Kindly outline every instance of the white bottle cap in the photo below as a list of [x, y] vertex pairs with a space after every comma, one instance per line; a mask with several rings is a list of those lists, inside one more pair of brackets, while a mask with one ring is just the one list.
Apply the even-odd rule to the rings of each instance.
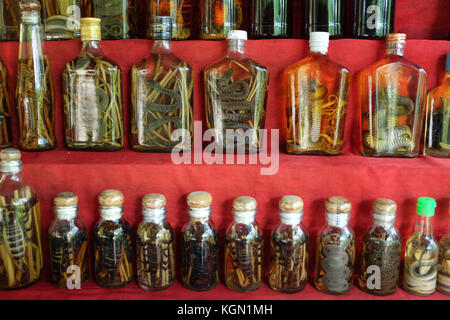
[[246, 40], [248, 39], [247, 32], [243, 30], [232, 30], [228, 32], [227, 36], [227, 40]]
[[319, 52], [324, 53], [328, 52], [329, 42], [329, 33], [327, 32], [311, 32], [310, 35], [310, 48], [311, 52]]

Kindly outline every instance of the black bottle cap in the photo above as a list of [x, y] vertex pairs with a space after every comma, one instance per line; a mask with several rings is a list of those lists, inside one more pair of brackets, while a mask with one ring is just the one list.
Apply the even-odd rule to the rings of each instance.
[[155, 16], [152, 20], [152, 38], [155, 40], [171, 40], [172, 38], [172, 18], [168, 16]]
[[450, 72], [450, 52], [447, 53], [446, 62], [446, 72]]

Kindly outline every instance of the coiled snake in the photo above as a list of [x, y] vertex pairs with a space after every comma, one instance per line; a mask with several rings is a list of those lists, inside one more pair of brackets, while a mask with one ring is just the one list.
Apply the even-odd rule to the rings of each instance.
[[350, 286], [348, 278], [351, 276], [351, 270], [347, 265], [350, 259], [346, 251], [346, 247], [340, 245], [334, 244], [328, 244], [323, 247], [322, 252], [324, 258], [322, 263], [322, 267], [325, 273], [323, 277], [323, 282], [329, 291], [331, 291], [339, 293], [343, 293], [348, 290]]
[[102, 38], [117, 38], [126, 37], [129, 32], [130, 28], [128, 24], [127, 9], [127, 3], [124, 11], [123, 6], [123, 0], [97, 0], [95, 6], [96, 4], [95, 12], [96, 16], [101, 18]]
[[414, 256], [415, 260], [405, 267], [405, 284], [409, 290], [425, 295], [433, 293], [436, 286], [438, 256], [435, 252], [430, 252], [426, 249], [420, 250], [420, 249], [415, 251]]

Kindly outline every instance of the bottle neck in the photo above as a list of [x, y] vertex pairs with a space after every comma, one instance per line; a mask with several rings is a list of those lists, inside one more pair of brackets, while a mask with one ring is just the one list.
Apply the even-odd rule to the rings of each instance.
[[155, 40], [154, 43], [152, 53], [157, 54], [171, 54], [172, 52], [172, 45], [170, 40]]
[[245, 50], [246, 41], [244, 40], [238, 40], [232, 39], [234, 40], [228, 40], [228, 51], [227, 56], [231, 58], [241, 58], [246, 56], [246, 48]]
[[282, 211], [280, 211], [280, 219], [282, 224], [287, 225], [297, 225], [301, 223], [303, 216], [303, 211], [297, 213], [293, 213], [291, 212], [287, 213]]
[[55, 207], [55, 213], [57, 220], [71, 220], [75, 218], [76, 218], [77, 214], [78, 207], [77, 206], [74, 206], [70, 207]]
[[405, 44], [393, 43], [388, 43], [386, 49], [386, 54], [387, 56], [391, 55], [403, 57], [404, 56]]
[[161, 224], [163, 223], [166, 217], [166, 210], [165, 208], [162, 208], [158, 209], [143, 209], [143, 216], [144, 222], [148, 223]]
[[103, 56], [102, 48], [101, 45], [101, 41], [94, 41], [90, 40], [88, 41], [83, 41], [83, 43], [82, 54], [89, 53], [95, 56]]
[[2, 174], [5, 175], [21, 175], [22, 171], [22, 161], [2, 161], [0, 165], [0, 169]]
[[256, 213], [256, 211], [249, 211], [245, 212], [241, 211], [234, 211], [233, 214], [235, 223], [238, 224], [252, 225], [255, 221]]
[[373, 212], [374, 224], [375, 226], [379, 226], [387, 228], [393, 227], [394, 224], [396, 220], [396, 213], [392, 213], [388, 214], [384, 213], [382, 214], [375, 212]]
[[22, 12], [22, 21], [21, 19], [22, 24], [29, 25], [35, 25], [40, 24], [41, 20], [40, 14], [38, 11], [32, 10], [34, 11], [30, 11]]
[[100, 209], [100, 213], [103, 220], [111, 221], [115, 221], [121, 219], [123, 207], [122, 206], [119, 206], [115, 207], [101, 207]]
[[415, 233], [419, 233], [425, 235], [432, 235], [433, 231], [432, 224], [432, 218], [430, 217], [426, 217], [418, 216], [417, 221], [415, 227]]
[[350, 219], [350, 213], [328, 213], [327, 211], [326, 217], [328, 225], [332, 227], [341, 228], [346, 228]]
[[209, 220], [211, 213], [211, 208], [209, 207], [205, 208], [190, 208], [189, 211], [189, 216], [191, 217], [191, 221], [198, 221], [205, 222]]

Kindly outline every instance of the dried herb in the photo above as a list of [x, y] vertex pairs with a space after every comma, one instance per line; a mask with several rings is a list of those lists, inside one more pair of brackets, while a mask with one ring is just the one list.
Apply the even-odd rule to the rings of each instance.
[[54, 40], [73, 39], [80, 36], [80, 28], [79, 21], [75, 21], [76, 10], [80, 9], [80, 0], [41, 0], [43, 9], [45, 32], [47, 40]]
[[228, 32], [232, 30], [240, 30], [243, 22], [243, 6], [241, 0], [200, 0], [200, 7], [201, 22], [200, 31], [200, 38], [205, 40], [209, 39], [214, 40], [226, 39]]
[[17, 41], [19, 38], [20, 13], [20, 1], [16, 0], [2, 0], [0, 4], [0, 39], [10, 41]]
[[438, 270], [437, 281], [437, 289], [441, 292], [445, 294], [450, 295], [450, 236], [446, 236], [446, 242], [445, 239], [441, 240], [440, 247], [440, 254]]
[[129, 0], [93, 0], [93, 8], [94, 16], [101, 19], [102, 33], [102, 40], [126, 39], [131, 38], [136, 35], [137, 17], [137, 6], [139, 1]]
[[6, 148], [12, 146], [13, 141], [12, 140], [11, 115], [10, 99], [8, 91], [8, 75], [7, 70], [3, 62], [0, 59], [0, 148]]

